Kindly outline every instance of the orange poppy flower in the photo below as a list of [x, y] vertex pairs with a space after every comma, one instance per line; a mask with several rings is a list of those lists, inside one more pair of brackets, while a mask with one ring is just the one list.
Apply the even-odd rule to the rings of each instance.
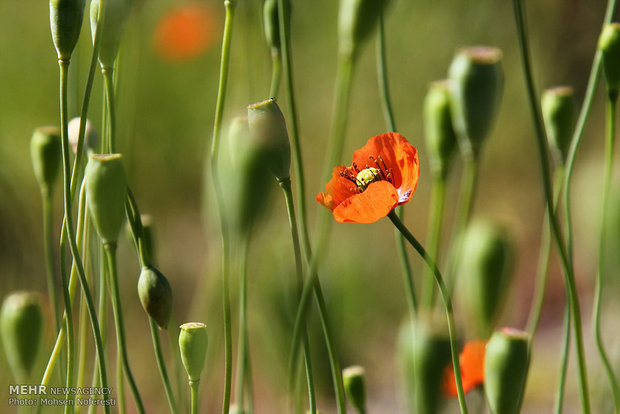
[[325, 192], [317, 194], [316, 200], [332, 211], [337, 222], [372, 223], [387, 215], [392, 209], [398, 205], [406, 203], [412, 196], [416, 188], [420, 172], [417, 150], [401, 135], [397, 133], [385, 133], [369, 139], [366, 145], [354, 153], [351, 167], [338, 166], [333, 169], [332, 178], [325, 186]]
[[[465, 393], [478, 386], [484, 382], [484, 360], [487, 341], [481, 341], [477, 340], [467, 342], [459, 356], [459, 359], [463, 389]], [[444, 372], [443, 390], [445, 394], [452, 397], [456, 397], [457, 393], [455, 377], [453, 366], [449, 365]]]
[[192, 2], [172, 9], [160, 20], [155, 29], [153, 37], [153, 46], [158, 55], [165, 60], [173, 62], [181, 62], [190, 60], [201, 55], [212, 45], [215, 38], [214, 20], [210, 9], [202, 3]]

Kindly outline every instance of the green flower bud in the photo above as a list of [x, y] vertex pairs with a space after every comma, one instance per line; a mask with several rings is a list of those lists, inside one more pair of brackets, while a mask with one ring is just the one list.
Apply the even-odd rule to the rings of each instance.
[[463, 286], [461, 292], [466, 308], [470, 314], [470, 318], [476, 325], [478, 338], [487, 338], [492, 331], [497, 320], [513, 274], [514, 256], [514, 247], [511, 239], [505, 230], [488, 222], [478, 221], [469, 225], [464, 236], [459, 269], [460, 279]]
[[47, 126], [45, 127], [40, 127], [35, 130], [31, 139], [31, 155], [34, 173], [42, 192], [49, 194], [52, 190], [55, 182], [59, 174], [61, 166], [62, 146], [59, 127]]
[[27, 381], [35, 363], [43, 333], [44, 317], [38, 293], [21, 291], [12, 293], [4, 299], [0, 316], [1, 335], [5, 352], [11, 369], [17, 381], [23, 382]]
[[53, 42], [56, 49], [59, 60], [70, 60], [73, 51], [77, 43], [81, 29], [85, 4], [84, 0], [50, 0], [49, 6], [50, 8], [50, 23]]
[[[84, 138], [83, 149], [85, 153], [96, 151], [98, 143], [98, 135], [93, 127], [91, 122], [87, 119], [86, 121]], [[80, 124], [80, 117], [76, 117], [71, 120], [68, 125], [68, 134], [69, 142], [72, 148], [74, 153], [77, 153], [78, 140], [79, 136]]]
[[153, 267], [144, 266], [138, 279], [138, 292], [141, 303], [146, 312], [157, 324], [161, 329], [166, 329], [172, 310], [172, 290], [168, 280], [159, 270]]
[[451, 361], [451, 351], [449, 338], [443, 326], [443, 322], [420, 319], [413, 328], [413, 371], [414, 397], [416, 412], [420, 414], [429, 414], [438, 413], [441, 405], [443, 392], [442, 385], [445, 369]]
[[360, 366], [352, 366], [343, 370], [343, 381], [345, 390], [348, 398], [352, 405], [360, 412], [366, 412], [366, 401], [365, 370]]
[[[278, 0], [265, 0], [263, 7], [263, 20], [265, 36], [267, 43], [273, 54], [279, 55], [281, 49], [280, 40]], [[286, 4], [286, 9], [287, 13], [286, 20], [290, 21], [290, 0], [284, 0]]]
[[571, 141], [574, 127], [575, 113], [575, 100], [572, 87], [561, 86], [546, 90], [543, 94], [541, 102], [541, 106], [545, 127], [550, 148], [557, 163], [564, 164], [567, 156]]
[[458, 50], [449, 69], [449, 78], [451, 82], [452, 94], [452, 116], [454, 128], [458, 138], [461, 151], [467, 157], [478, 157], [482, 146], [489, 133], [497, 113], [502, 93], [503, 79], [501, 64], [502, 53], [499, 49], [491, 47], [472, 47]]
[[180, 326], [179, 341], [179, 345], [182, 362], [187, 372], [189, 381], [199, 381], [201, 373], [203, 369], [205, 361], [208, 341], [206, 324], [193, 322], [191, 323], [186, 323]]
[[245, 235], [250, 232], [254, 224], [260, 221], [266, 211], [271, 199], [272, 190], [275, 188], [273, 176], [267, 166], [262, 147], [251, 137], [247, 118], [238, 117], [232, 120], [228, 132], [224, 137], [219, 158], [221, 184], [226, 208], [223, 214], [231, 229], [241, 235]]
[[377, 24], [380, 14], [386, 9], [389, 0], [341, 0], [340, 4], [338, 25], [339, 37], [339, 51], [342, 56], [350, 57], [354, 57], [358, 54], [360, 47], [367, 38], [369, 38]]
[[450, 108], [451, 95], [448, 81], [438, 81], [430, 84], [429, 89], [424, 102], [424, 122], [426, 142], [432, 170], [435, 175], [445, 178], [448, 172], [457, 147], [457, 140], [452, 123]]
[[[104, 5], [104, 15], [102, 18], [100, 30], [98, 34], [101, 38], [99, 49], [99, 60], [102, 68], [108, 70], [112, 69], [117, 56], [124, 31], [130, 13], [133, 0], [105, 0]], [[94, 40], [97, 27], [97, 23], [99, 16], [100, 0], [92, 0], [90, 9], [91, 32]]]
[[603, 29], [599, 38], [598, 47], [601, 53], [603, 70], [607, 84], [608, 90], [617, 91], [620, 85], [620, 24], [616, 23], [609, 23], [604, 25]]
[[281, 111], [274, 98], [248, 106], [248, 121], [251, 138], [257, 146], [262, 154], [264, 160], [264, 164], [273, 174], [280, 181], [290, 178], [290, 147], [285, 119]]
[[491, 414], [516, 414], [520, 412], [529, 364], [528, 346], [529, 336], [526, 332], [508, 328], [505, 328], [494, 333], [486, 346], [485, 363], [485, 384], [484, 389]]
[[117, 241], [125, 216], [125, 202], [127, 194], [127, 182], [121, 154], [109, 154], [105, 155], [91, 154], [85, 172], [87, 202], [97, 230], [104, 244], [113, 244]]

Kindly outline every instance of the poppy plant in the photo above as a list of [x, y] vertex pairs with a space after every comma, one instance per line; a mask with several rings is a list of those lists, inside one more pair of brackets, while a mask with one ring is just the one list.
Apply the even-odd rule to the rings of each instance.
[[[461, 371], [463, 390], [466, 393], [484, 382], [484, 361], [487, 341], [474, 340], [466, 343], [459, 357]], [[445, 370], [443, 388], [445, 394], [452, 397], [457, 396], [457, 391], [453, 366], [449, 365]]]
[[398, 205], [403, 204], [410, 200], [416, 188], [420, 172], [417, 150], [401, 135], [397, 133], [385, 133], [369, 139], [365, 146], [354, 153], [351, 167], [338, 166], [333, 169], [332, 178], [325, 186], [325, 191], [317, 195], [316, 200], [323, 205], [331, 210], [337, 222], [372, 223], [387, 215]]

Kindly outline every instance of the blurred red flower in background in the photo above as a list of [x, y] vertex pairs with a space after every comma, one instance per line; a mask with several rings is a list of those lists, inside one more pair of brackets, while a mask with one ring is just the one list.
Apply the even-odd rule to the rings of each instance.
[[[487, 341], [476, 340], [467, 342], [459, 356], [459, 361], [460, 365], [463, 389], [465, 393], [476, 387], [484, 383], [484, 360]], [[443, 389], [446, 396], [457, 397], [457, 391], [454, 370], [451, 363], [446, 369], [444, 373]]]

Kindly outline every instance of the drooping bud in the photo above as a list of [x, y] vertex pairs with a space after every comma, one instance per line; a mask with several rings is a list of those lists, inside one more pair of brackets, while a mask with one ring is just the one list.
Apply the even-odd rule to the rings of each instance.
[[[98, 35], [102, 36], [100, 41], [99, 52], [99, 59], [102, 69], [111, 70], [113, 66], [119, 51], [120, 45], [127, 21], [130, 13], [133, 0], [105, 0], [103, 14]], [[91, 32], [94, 40], [99, 16], [100, 4], [100, 0], [92, 0], [90, 10]]]
[[527, 332], [509, 328], [505, 328], [494, 333], [486, 346], [485, 365], [485, 393], [491, 414], [516, 414], [520, 412], [529, 364], [528, 345], [530, 339]]
[[[279, 55], [281, 50], [280, 39], [279, 21], [278, 0], [265, 0], [263, 7], [263, 20], [265, 36], [267, 43], [273, 54]], [[290, 0], [285, 0], [287, 14], [285, 17], [287, 21], [290, 19]]]
[[571, 141], [574, 127], [575, 111], [575, 100], [572, 87], [562, 86], [549, 89], [544, 92], [541, 101], [541, 107], [546, 131], [549, 144], [556, 162], [563, 165], [567, 156]]
[[264, 164], [273, 174], [280, 181], [290, 178], [290, 166], [291, 162], [290, 153], [290, 146], [285, 119], [274, 98], [248, 106], [248, 121], [251, 138], [262, 154]]
[[432, 170], [435, 175], [441, 177], [445, 178], [451, 165], [452, 160], [457, 148], [457, 140], [452, 123], [450, 108], [450, 103], [451, 95], [448, 82], [444, 80], [431, 83], [424, 102], [424, 124], [425, 136]]
[[105, 155], [91, 154], [85, 171], [86, 189], [86, 194], [89, 208], [97, 230], [104, 244], [115, 244], [125, 217], [125, 202], [127, 194], [127, 182], [121, 154], [109, 154]]
[[366, 412], [366, 401], [365, 372], [364, 368], [360, 366], [350, 366], [342, 371], [344, 387], [348, 398], [352, 405], [361, 413]]
[[514, 261], [514, 246], [506, 230], [496, 225], [483, 221], [476, 221], [469, 225], [464, 235], [459, 270], [459, 278], [463, 286], [461, 292], [463, 296], [464, 304], [477, 331], [477, 338], [488, 338], [492, 331], [497, 320], [512, 277]]
[[358, 53], [361, 46], [366, 39], [369, 38], [376, 26], [380, 15], [385, 9], [390, 0], [341, 0], [340, 4], [338, 25], [339, 37], [339, 51], [341, 55], [350, 58], [354, 58]]
[[168, 280], [159, 270], [153, 267], [147, 266], [142, 269], [138, 282], [138, 294], [143, 307], [147, 313], [157, 324], [161, 329], [166, 329], [172, 310], [172, 290]]
[[457, 51], [449, 69], [449, 78], [451, 82], [452, 94], [452, 116], [454, 128], [458, 138], [460, 148], [464, 156], [477, 158], [494, 122], [502, 94], [503, 78], [501, 63], [502, 53], [498, 48], [481, 46], [461, 49]]
[[601, 53], [603, 70], [607, 84], [608, 90], [617, 92], [620, 86], [620, 23], [609, 23], [604, 25], [603, 29], [599, 38], [598, 47]]
[[61, 141], [60, 132], [59, 127], [47, 126], [45, 127], [40, 127], [35, 130], [31, 139], [31, 155], [34, 173], [42, 192], [49, 194], [52, 190], [55, 182], [59, 174], [61, 165]]
[[[85, 128], [83, 147], [83, 151], [86, 153], [95, 152], [98, 144], [98, 135], [91, 123], [87, 118]], [[71, 120], [68, 125], [68, 134], [69, 142], [72, 148], [74, 153], [77, 153], [78, 140], [79, 136], [80, 124], [80, 117], [76, 117]]]
[[180, 326], [179, 341], [179, 345], [182, 362], [188, 375], [189, 381], [199, 381], [201, 373], [203, 369], [205, 361], [208, 342], [207, 329], [205, 324], [196, 322], [186, 323]]
[[56, 49], [59, 60], [69, 61], [73, 51], [77, 43], [82, 25], [85, 4], [84, 0], [50, 0], [49, 6], [50, 8], [50, 23], [53, 42]]
[[0, 316], [0, 322], [3, 344], [9, 365], [17, 381], [23, 382], [27, 381], [29, 377], [36, 360], [43, 333], [44, 318], [38, 293], [21, 291], [12, 293], [4, 299]]

